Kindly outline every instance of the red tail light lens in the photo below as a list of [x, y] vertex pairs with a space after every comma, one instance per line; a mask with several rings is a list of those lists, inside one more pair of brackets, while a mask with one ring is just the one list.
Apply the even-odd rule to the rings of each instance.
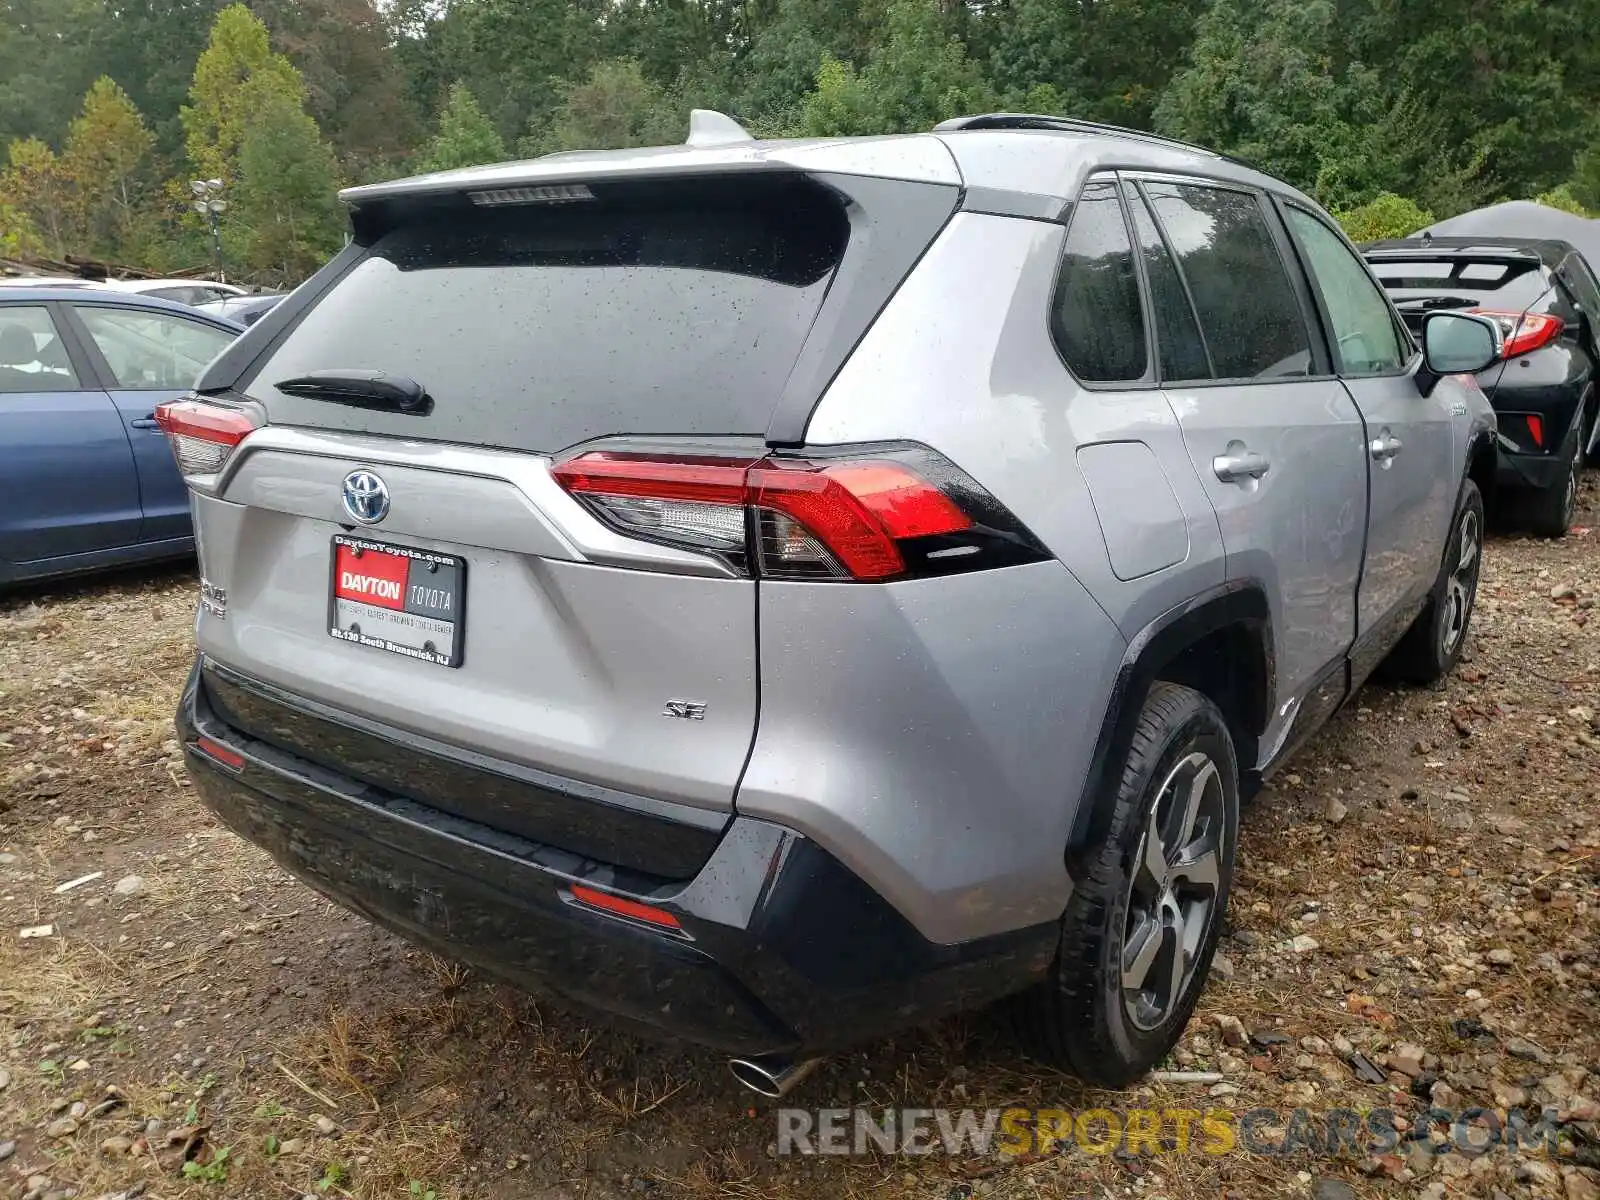
[[1503, 358], [1510, 358], [1538, 349], [1555, 340], [1564, 329], [1564, 322], [1558, 317], [1547, 314], [1523, 313], [1486, 309], [1471, 309], [1472, 313], [1493, 319], [1501, 328], [1504, 337]]
[[192, 397], [159, 405], [155, 408], [155, 419], [167, 436], [181, 473], [186, 477], [213, 474], [221, 469], [237, 445], [257, 428], [255, 420], [242, 410]]
[[762, 528], [761, 557], [763, 571], [792, 567], [807, 575], [836, 575], [822, 549], [851, 577], [859, 580], [882, 579], [902, 574], [907, 567], [897, 544], [907, 538], [953, 533], [970, 528], [973, 521], [936, 487], [906, 467], [889, 462], [827, 464], [769, 459], [747, 473], [748, 502], [755, 507]]
[[872, 581], [1034, 561], [1047, 555], [1034, 538], [982, 489], [932, 452], [920, 449], [834, 459], [769, 458], [742, 460], [588, 453], [553, 468], [556, 479], [614, 528], [632, 537], [717, 553], [746, 572], [775, 578]]

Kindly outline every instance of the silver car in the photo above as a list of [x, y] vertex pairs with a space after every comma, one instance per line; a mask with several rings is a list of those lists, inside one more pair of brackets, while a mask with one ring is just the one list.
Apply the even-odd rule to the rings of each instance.
[[1494, 419], [1471, 375], [1498, 355], [1498, 326], [1454, 311], [1430, 314], [1417, 345], [1349, 242], [1311, 199], [1250, 167], [1184, 144], [1074, 121], [1002, 114], [957, 120], [918, 136], [761, 143], [716, 114], [698, 114], [685, 147], [560, 155], [349, 190], [352, 244], [236, 342], [161, 419], [192, 490], [202, 574], [197, 661], [177, 718], [198, 792], [225, 822], [328, 896], [416, 941], [503, 977], [723, 1051], [747, 1085], [780, 1095], [820, 1052], [1006, 997], [1033, 1052], [1092, 1081], [1121, 1085], [1162, 1059], [1181, 1032], [1208, 972], [1232, 876], [1241, 802], [1382, 664], [1414, 681], [1440, 678], [1462, 653], [1479, 574], [1483, 488], [1494, 471]]

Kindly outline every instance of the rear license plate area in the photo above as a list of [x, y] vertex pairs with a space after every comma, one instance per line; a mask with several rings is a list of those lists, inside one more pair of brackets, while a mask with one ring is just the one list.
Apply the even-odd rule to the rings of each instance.
[[458, 556], [419, 550], [342, 534], [332, 537], [328, 620], [329, 634], [336, 639], [446, 667], [459, 667], [463, 660], [466, 560]]

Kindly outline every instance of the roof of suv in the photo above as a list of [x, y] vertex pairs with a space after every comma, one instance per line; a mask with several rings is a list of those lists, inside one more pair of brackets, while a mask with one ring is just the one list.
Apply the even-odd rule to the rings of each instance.
[[486, 204], [518, 202], [510, 189], [547, 187], [562, 184], [761, 170], [794, 170], [877, 176], [1067, 200], [1076, 195], [1086, 172], [1111, 166], [1201, 174], [1301, 197], [1294, 188], [1235, 159], [1157, 135], [1060, 117], [1001, 113], [952, 119], [931, 132], [851, 138], [755, 140], [721, 114], [703, 114], [723, 122], [712, 135], [693, 127], [688, 144], [623, 150], [562, 152], [535, 159], [453, 170], [347, 189], [340, 196], [357, 209], [370, 202], [472, 190], [475, 202]]

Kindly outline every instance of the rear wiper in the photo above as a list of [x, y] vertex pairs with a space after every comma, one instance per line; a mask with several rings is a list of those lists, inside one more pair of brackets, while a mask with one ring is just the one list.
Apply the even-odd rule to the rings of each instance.
[[1479, 303], [1478, 299], [1453, 297], [1428, 297], [1419, 300], [1404, 302], [1399, 305], [1400, 308], [1416, 311], [1429, 311], [1437, 309], [1451, 309], [1473, 307]]
[[408, 377], [367, 370], [323, 370], [278, 382], [274, 386], [284, 394], [377, 410], [389, 410], [408, 415], [427, 416], [433, 409], [433, 399], [420, 383]]

